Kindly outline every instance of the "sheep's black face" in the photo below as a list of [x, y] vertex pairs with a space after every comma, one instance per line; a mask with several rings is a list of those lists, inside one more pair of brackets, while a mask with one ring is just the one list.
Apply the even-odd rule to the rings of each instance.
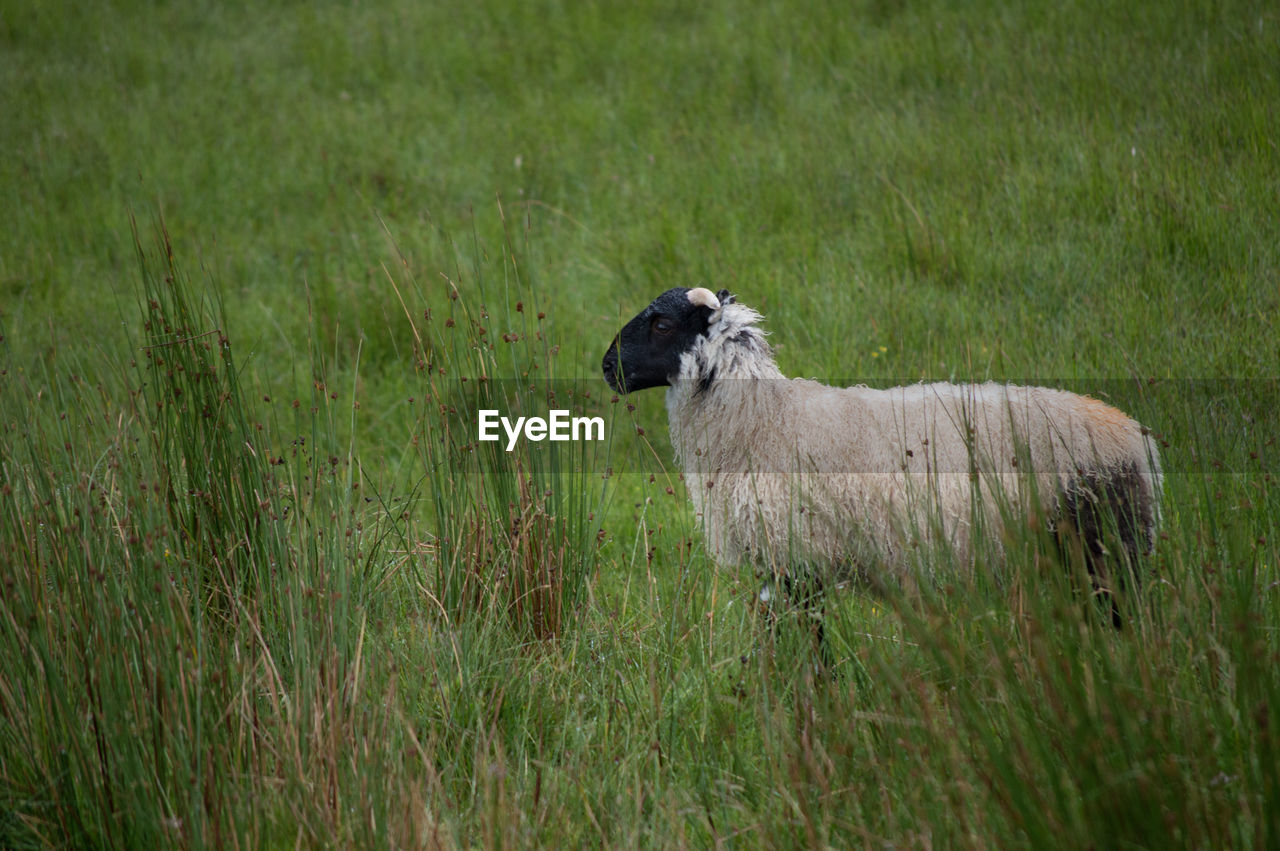
[[614, 390], [624, 393], [669, 384], [679, 371], [681, 355], [690, 349], [707, 328], [712, 308], [703, 304], [690, 302], [689, 288], [674, 288], [665, 292], [625, 325], [605, 354], [602, 365], [605, 379]]

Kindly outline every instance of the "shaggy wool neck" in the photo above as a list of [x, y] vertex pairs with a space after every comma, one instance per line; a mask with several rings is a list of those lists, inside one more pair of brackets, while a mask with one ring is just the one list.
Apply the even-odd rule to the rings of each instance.
[[715, 382], [726, 379], [783, 378], [774, 361], [772, 351], [765, 339], [765, 332], [756, 325], [762, 317], [747, 305], [728, 304], [711, 315], [708, 328], [689, 351], [682, 355], [678, 379], [672, 390], [705, 393]]
[[745, 305], [729, 304], [713, 314], [706, 333], [681, 357], [680, 372], [667, 391], [667, 405], [673, 442], [688, 471], [695, 458], [699, 459], [697, 466], [723, 460], [723, 456], [747, 444], [735, 430], [756, 420], [744, 414], [760, 407], [758, 397], [774, 394], [779, 380], [784, 378], [765, 339], [765, 332], [757, 326], [762, 316]]

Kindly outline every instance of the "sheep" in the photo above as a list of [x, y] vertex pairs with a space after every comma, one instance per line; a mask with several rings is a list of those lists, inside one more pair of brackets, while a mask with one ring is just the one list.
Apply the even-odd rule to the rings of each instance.
[[[1125, 571], [1154, 547], [1163, 478], [1157, 448], [1148, 430], [1121, 412], [1093, 398], [1055, 389], [1001, 384], [924, 383], [887, 389], [839, 388], [782, 375], [759, 324], [763, 317], [725, 291], [676, 287], [663, 293], [621, 329], [602, 359], [604, 378], [620, 394], [665, 385], [671, 439], [712, 558], [719, 564], [753, 563], [766, 579], [759, 602], [772, 603], [774, 579], [781, 579], [790, 599], [807, 610], [820, 603], [823, 583], [852, 580], [903, 586], [909, 581], [910, 550], [923, 544], [948, 548], [963, 566], [981, 537], [998, 551], [1003, 524], [1018, 516], [1052, 522], [1082, 544], [1097, 594], [1110, 601], [1103, 532], [1114, 534], [1122, 544]], [[1112, 599], [1112, 619], [1118, 628], [1122, 622]]]

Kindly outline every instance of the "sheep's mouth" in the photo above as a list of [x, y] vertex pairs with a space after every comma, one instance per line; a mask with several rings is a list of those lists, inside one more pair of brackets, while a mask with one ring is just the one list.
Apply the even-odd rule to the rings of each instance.
[[605, 353], [602, 363], [602, 369], [604, 377], [609, 386], [617, 392], [624, 393], [626, 392], [621, 376], [618, 371], [618, 352], [617, 341], [616, 339]]

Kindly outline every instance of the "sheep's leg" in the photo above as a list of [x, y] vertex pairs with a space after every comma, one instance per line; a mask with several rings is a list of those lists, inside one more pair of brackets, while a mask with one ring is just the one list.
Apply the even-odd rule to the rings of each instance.
[[1057, 540], [1061, 554], [1067, 564], [1078, 563], [1077, 559], [1082, 560], [1088, 574], [1090, 588], [1093, 601], [1108, 610], [1113, 628], [1123, 629], [1123, 620], [1110, 578], [1106, 557], [1107, 551], [1101, 536], [1099, 509], [1087, 495], [1069, 499], [1064, 525], [1060, 525]]
[[822, 666], [830, 670], [833, 662], [828, 644], [825, 639], [825, 588], [822, 578], [816, 574], [797, 578], [787, 574], [783, 579], [784, 588], [791, 606], [799, 610], [803, 617], [810, 623], [813, 637], [814, 647]]
[[779, 602], [779, 596], [774, 579], [766, 579], [762, 585], [757, 598], [758, 610], [766, 625], [770, 636], [775, 643], [780, 629], [780, 621], [779, 610], [784, 604]]
[[[1124, 621], [1117, 596], [1136, 589], [1139, 579], [1138, 558], [1145, 548], [1142, 542], [1152, 521], [1140, 513], [1140, 497], [1136, 471], [1125, 469], [1107, 478], [1096, 474], [1086, 475], [1078, 489], [1065, 495], [1065, 514], [1072, 527], [1071, 532], [1078, 537], [1095, 598], [1110, 609], [1111, 621], [1114, 628], [1123, 629]], [[1104, 543], [1113, 534], [1122, 552], [1111, 554]]]
[[[825, 587], [820, 577], [793, 578], [789, 575], [781, 575], [782, 592], [786, 599], [786, 607], [799, 613], [810, 626], [815, 650], [823, 668], [830, 669], [833, 662], [829, 646], [825, 639]], [[780, 627], [778, 591], [774, 580], [770, 579], [763, 583], [757, 599], [759, 610], [764, 618], [771, 635], [776, 640]]]
[[762, 585], [757, 598], [758, 610], [764, 617], [771, 633], [775, 632], [778, 620], [775, 606], [776, 592], [772, 581], [766, 580]]

